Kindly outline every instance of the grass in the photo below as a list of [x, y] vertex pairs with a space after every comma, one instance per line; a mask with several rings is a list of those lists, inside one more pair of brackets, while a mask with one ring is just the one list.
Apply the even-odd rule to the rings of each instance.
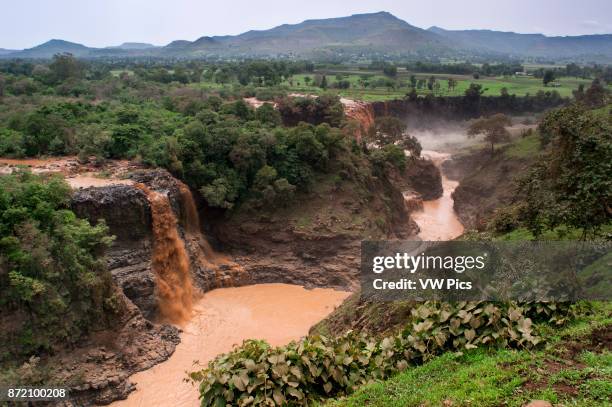
[[[539, 236], [538, 240], [580, 240], [583, 234], [582, 229], [572, 228], [565, 226], [560, 226], [552, 230], [546, 230]], [[496, 237], [496, 240], [507, 241], [524, 241], [535, 240], [534, 236], [527, 228], [517, 228], [517, 229], [502, 235]], [[602, 235], [607, 235], [612, 234], [612, 223], [602, 226], [600, 233]]]
[[520, 137], [516, 139], [509, 145], [505, 151], [505, 155], [511, 158], [531, 158], [535, 156], [539, 153], [540, 149], [540, 142], [537, 135], [534, 131], [531, 135], [524, 137]]
[[579, 318], [570, 325], [562, 329], [546, 328], [547, 345], [534, 351], [501, 349], [497, 350], [478, 349], [464, 353], [447, 353], [420, 366], [408, 370], [387, 381], [374, 383], [365, 386], [349, 397], [329, 402], [327, 407], [387, 406], [391, 407], [430, 406], [521, 406], [532, 400], [542, 399], [565, 405], [588, 406], [609, 406], [612, 392], [612, 354], [608, 345], [603, 349], [595, 345], [602, 331], [608, 338], [612, 322], [612, 303], [595, 303], [592, 312]]
[[604, 118], [607, 117], [609, 118], [612, 117], [612, 103], [611, 103], [600, 108], [592, 110], [591, 113], [595, 116]]

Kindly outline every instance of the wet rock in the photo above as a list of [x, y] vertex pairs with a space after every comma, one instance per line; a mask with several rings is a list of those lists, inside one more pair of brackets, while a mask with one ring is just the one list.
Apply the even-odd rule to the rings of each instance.
[[143, 192], [130, 185], [111, 185], [113, 186], [83, 188], [75, 191], [72, 198], [71, 209], [80, 217], [88, 219], [93, 224], [97, 223], [99, 219], [104, 219], [110, 230], [111, 234], [115, 235], [119, 244], [143, 239], [151, 236], [151, 213], [147, 198]]
[[419, 159], [408, 165], [406, 170], [403, 175], [403, 176], [406, 187], [415, 191], [420, 195], [422, 200], [431, 200], [436, 199], [442, 196], [443, 191], [440, 171], [431, 160], [423, 159]]

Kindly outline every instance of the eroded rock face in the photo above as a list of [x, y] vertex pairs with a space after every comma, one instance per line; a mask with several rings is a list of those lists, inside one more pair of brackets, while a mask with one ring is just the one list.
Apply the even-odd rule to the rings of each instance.
[[[349, 188], [343, 191], [326, 191], [330, 194], [312, 193], [294, 206], [297, 214], [279, 211], [269, 215], [253, 211], [238, 217], [214, 223], [215, 235], [225, 248], [236, 256], [236, 260], [244, 269], [243, 283], [247, 284], [276, 282], [301, 285], [307, 287], [323, 287], [352, 290], [359, 286], [360, 253], [361, 241], [369, 239], [408, 238], [418, 233], [418, 226], [410, 219], [401, 191], [393, 185], [395, 180], [380, 178], [372, 181], [367, 197], [356, 193]], [[294, 218], [307, 215], [310, 220], [308, 226], [302, 228]], [[306, 205], [317, 208], [315, 212], [302, 207]], [[347, 224], [347, 219], [359, 219], [353, 224]], [[370, 226], [378, 222], [385, 225], [377, 228]]]
[[[95, 224], [101, 219], [105, 221], [115, 239], [107, 255], [109, 269], [118, 288], [117, 295], [123, 307], [118, 312], [118, 319], [112, 329], [93, 333], [78, 348], [59, 356], [54, 365], [61, 367], [57, 378], [75, 384], [71, 389], [71, 400], [64, 405], [80, 405], [107, 404], [115, 400], [125, 398], [135, 388], [128, 380], [133, 373], [147, 369], [167, 359], [180, 341], [179, 330], [173, 326], [154, 323], [157, 312], [155, 277], [151, 265], [154, 246], [151, 206], [145, 193], [134, 185], [113, 185], [109, 186], [75, 189], [70, 207], [77, 215]], [[167, 195], [173, 210], [180, 218], [182, 207], [178, 181], [165, 171], [141, 171], [132, 175], [133, 180]]]
[[403, 176], [409, 186], [421, 195], [422, 200], [431, 200], [436, 199], [442, 196], [443, 190], [440, 171], [431, 160], [420, 159], [408, 166]]
[[59, 404], [63, 406], [79, 406], [104, 405], [119, 399], [125, 399], [130, 392], [134, 390], [134, 385], [128, 381], [132, 374], [149, 368], [169, 358], [180, 341], [179, 330], [173, 326], [155, 324], [144, 318], [140, 310], [118, 291], [123, 308], [120, 314], [120, 318], [116, 323], [116, 328], [92, 333], [80, 346], [56, 356], [52, 365], [59, 367], [54, 377], [61, 382], [72, 383], [69, 387], [70, 399]]
[[[191, 263], [190, 269], [195, 285], [205, 292], [218, 287], [265, 283], [287, 283], [313, 287], [330, 287], [354, 290], [358, 284], [361, 239], [368, 238], [358, 224], [341, 232], [322, 224], [305, 231], [284, 222], [258, 217], [242, 222], [234, 223], [209, 214], [202, 217], [202, 227], [214, 230], [215, 238], [224, 246], [223, 254], [216, 253], [202, 236], [193, 231], [185, 201], [184, 186], [163, 169], [136, 172], [130, 177], [135, 183], [145, 184], [149, 189], [166, 194], [178, 220], [179, 234], [184, 241]], [[107, 256], [109, 267], [129, 306], [125, 319], [116, 331], [103, 333], [111, 338], [92, 337], [79, 355], [67, 356], [65, 363], [71, 370], [84, 366], [89, 372], [76, 392], [78, 403], [107, 403], [125, 396], [134, 389], [128, 379], [130, 374], [147, 368], [168, 358], [179, 340], [178, 331], [170, 326], [153, 324], [157, 311], [155, 277], [150, 264], [154, 248], [151, 206], [144, 192], [135, 185], [115, 185], [97, 188], [85, 188], [75, 191], [71, 208], [79, 215], [94, 223], [103, 218], [116, 238]], [[406, 238], [416, 233], [419, 228], [409, 218], [400, 189], [393, 187], [393, 180], [379, 179], [373, 187], [377, 192], [367, 199], [354, 195], [345, 196], [342, 202], [346, 213], [361, 214], [370, 224], [376, 221], [370, 213], [366, 217], [363, 213], [365, 207], [377, 216], [387, 210], [388, 230], [380, 238], [393, 237]], [[338, 197], [319, 196], [320, 200], [338, 199]]]
[[290, 226], [255, 221], [242, 224], [239, 228], [225, 228], [219, 231], [219, 239], [237, 255], [236, 260], [242, 267], [244, 271], [241, 281], [235, 282], [236, 285], [263, 283], [283, 283], [300, 285], [311, 288], [322, 287], [345, 289], [354, 289], [358, 282], [360, 241], [349, 235], [326, 233], [309, 234], [298, 231]]
[[154, 277], [151, 270], [152, 241], [151, 222], [151, 209], [146, 196], [142, 191], [130, 185], [115, 185], [98, 188], [94, 187], [76, 190], [73, 196], [71, 206], [73, 211], [80, 217], [88, 219], [92, 223], [96, 223], [103, 218], [109, 228], [111, 234], [116, 237], [107, 255], [109, 268], [115, 280], [129, 299], [136, 304], [146, 318], [151, 318], [155, 315], [156, 309], [154, 293]]

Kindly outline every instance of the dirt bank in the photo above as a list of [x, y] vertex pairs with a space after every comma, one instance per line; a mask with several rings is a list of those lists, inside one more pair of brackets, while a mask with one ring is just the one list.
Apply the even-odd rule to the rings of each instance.
[[129, 173], [135, 170], [144, 168], [136, 163], [125, 160], [107, 160], [103, 162], [96, 162], [94, 159], [86, 163], [80, 161], [75, 157], [49, 157], [47, 158], [38, 158], [18, 159], [0, 158], [0, 175], [10, 173], [20, 168], [26, 168], [33, 172], [38, 174], [45, 173], [62, 175], [71, 186], [75, 189], [91, 187], [99, 187], [113, 185], [128, 185], [133, 182], [127, 178]]
[[521, 157], [511, 156], [506, 153], [507, 148], [501, 148], [492, 156], [489, 151], [479, 150], [454, 156], [442, 165], [449, 177], [459, 181], [459, 185], [452, 194], [454, 202], [454, 208], [459, 218], [466, 228], [482, 230], [487, 224], [496, 208], [516, 202], [521, 198], [516, 193], [516, 179], [520, 174], [524, 174], [527, 169], [536, 160], [535, 156], [529, 156]]

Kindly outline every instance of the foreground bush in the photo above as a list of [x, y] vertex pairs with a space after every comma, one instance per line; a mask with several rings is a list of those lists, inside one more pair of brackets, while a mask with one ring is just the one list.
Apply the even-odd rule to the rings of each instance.
[[378, 340], [367, 335], [350, 332], [334, 339], [318, 336], [308, 337], [283, 347], [273, 348], [263, 341], [248, 340], [231, 352], [211, 361], [206, 369], [189, 375], [193, 381], [200, 382], [202, 406], [246, 405], [307, 405], [315, 401], [349, 394], [362, 385], [375, 380], [385, 379], [409, 366], [422, 362], [444, 351], [458, 351], [484, 346], [532, 347], [541, 341], [534, 331], [532, 318], [551, 322], [562, 323], [569, 310], [567, 306], [536, 304], [525, 305], [464, 302], [456, 304], [428, 302], [412, 310], [412, 323], [398, 334]]

